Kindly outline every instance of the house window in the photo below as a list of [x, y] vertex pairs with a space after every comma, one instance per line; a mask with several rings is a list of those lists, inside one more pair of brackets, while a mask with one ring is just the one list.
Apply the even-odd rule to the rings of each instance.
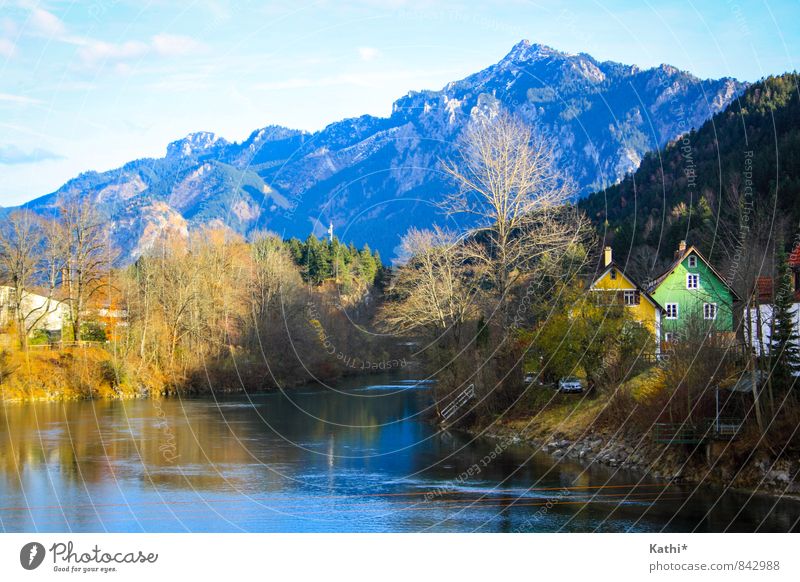
[[624, 304], [627, 306], [635, 306], [640, 304], [640, 300], [639, 291], [633, 290], [626, 290], [623, 295], [624, 299]]
[[672, 332], [665, 332], [664, 337], [664, 341], [668, 343], [674, 341], [676, 335]]
[[679, 307], [677, 303], [666, 303], [665, 306], [666, 315], [666, 319], [671, 319], [673, 320], [678, 319], [678, 311], [679, 313], [678, 307]]
[[704, 303], [703, 308], [703, 314], [705, 320], [715, 320], [717, 316], [717, 303]]
[[610, 272], [610, 279], [614, 280], [617, 278], [617, 274], [616, 269], [614, 269], [612, 268]]
[[699, 274], [688, 273], [686, 280], [686, 288], [689, 289], [695, 289], [693, 290], [699, 289], [700, 283]]
[[688, 258], [688, 267], [691, 268], [696, 268], [697, 266], [697, 257], [694, 255], [690, 255]]

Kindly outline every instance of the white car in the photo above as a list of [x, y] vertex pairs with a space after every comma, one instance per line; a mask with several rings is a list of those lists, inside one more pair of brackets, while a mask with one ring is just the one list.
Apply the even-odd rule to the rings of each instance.
[[583, 387], [582, 383], [580, 379], [576, 377], [564, 377], [559, 380], [558, 385], [560, 392], [569, 393], [579, 393], [583, 391]]

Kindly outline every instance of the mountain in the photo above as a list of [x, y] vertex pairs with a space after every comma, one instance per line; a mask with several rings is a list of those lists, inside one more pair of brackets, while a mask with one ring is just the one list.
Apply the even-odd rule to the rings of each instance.
[[715, 115], [698, 129], [668, 144], [661, 150], [647, 154], [639, 168], [615, 185], [586, 197], [579, 204], [596, 224], [606, 243], [614, 246], [615, 254], [628, 264], [627, 270], [644, 282], [669, 261], [680, 240], [697, 245], [733, 283], [740, 286], [741, 295], [746, 296], [752, 286], [752, 273], [769, 274], [773, 243], [780, 241], [790, 250], [797, 240], [797, 229], [800, 222], [800, 124], [800, 74], [790, 73], [756, 82], [723, 111]]
[[401, 235], [411, 226], [427, 226], [443, 219], [434, 206], [451, 185], [443, 181], [439, 161], [452, 156], [458, 137], [473, 118], [507, 108], [533, 123], [557, 142], [559, 161], [573, 177], [581, 196], [616, 182], [637, 168], [646, 152], [660, 147], [725, 108], [745, 87], [734, 79], [702, 80], [667, 65], [647, 70], [612, 62], [598, 62], [587, 54], [571, 55], [522, 40], [500, 62], [438, 91], [413, 91], [396, 101], [388, 118], [368, 116], [342, 120], [314, 133], [273, 126], [254, 131], [243, 143], [230, 143], [209, 133], [196, 133], [169, 144], [164, 158], [136, 160], [112, 171], [84, 173], [53, 193], [26, 204], [39, 212], [52, 212], [61, 197], [75, 193], [91, 197], [110, 220], [116, 244], [124, 251], [123, 260], [131, 260], [144, 250], [158, 228], [192, 229], [205, 224], [224, 225], [245, 235], [255, 230], [270, 230], [286, 236], [306, 237], [311, 232], [321, 235], [332, 222], [338, 238], [360, 244], [367, 242], [390, 259]]

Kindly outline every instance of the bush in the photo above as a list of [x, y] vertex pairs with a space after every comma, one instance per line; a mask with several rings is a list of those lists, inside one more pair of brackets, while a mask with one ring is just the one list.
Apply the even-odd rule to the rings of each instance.
[[109, 384], [111, 387], [116, 388], [120, 387], [125, 381], [127, 377], [127, 371], [124, 362], [112, 360], [101, 361], [99, 365], [100, 371], [100, 375], [103, 381]]
[[28, 345], [42, 345], [50, 343], [51, 340], [50, 335], [46, 330], [42, 329], [35, 329], [31, 334], [28, 340]]
[[11, 358], [10, 353], [6, 350], [2, 350], [0, 353], [0, 384], [3, 384], [15, 371], [17, 367], [11, 363]]
[[81, 325], [81, 330], [80, 337], [82, 341], [93, 341], [104, 342], [108, 339], [104, 328], [99, 324], [95, 322], [88, 322]]

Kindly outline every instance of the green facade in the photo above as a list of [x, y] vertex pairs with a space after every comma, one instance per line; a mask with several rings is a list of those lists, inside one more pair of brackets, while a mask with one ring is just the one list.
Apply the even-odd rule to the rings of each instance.
[[[707, 264], [699, 254], [690, 249], [679, 263], [673, 264], [669, 273], [651, 290], [651, 294], [664, 310], [662, 321], [662, 338], [666, 338], [667, 333], [680, 335], [682, 329], [692, 317], [719, 332], [732, 332], [734, 328], [733, 305], [735, 297], [730, 288]], [[687, 278], [689, 274], [699, 275], [699, 285], [697, 289], [687, 288]], [[704, 308], [705, 303], [716, 304], [716, 319], [706, 319], [708, 308]], [[670, 304], [677, 304], [677, 318], [670, 318]], [[690, 267], [691, 257], [696, 257], [695, 267]]]

